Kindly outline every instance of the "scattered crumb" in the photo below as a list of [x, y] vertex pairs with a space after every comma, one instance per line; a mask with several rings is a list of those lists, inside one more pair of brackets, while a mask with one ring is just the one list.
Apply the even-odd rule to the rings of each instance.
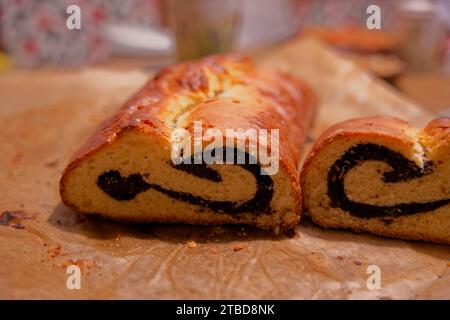
[[16, 219], [16, 216], [13, 214], [14, 213], [9, 211], [5, 211], [1, 213], [0, 218], [0, 225], [3, 225], [8, 226], [12, 224], [10, 223]]
[[47, 252], [49, 255], [49, 257], [54, 258], [60, 255], [61, 251], [61, 246], [59, 244], [49, 245]]
[[363, 264], [359, 261], [355, 260], [354, 263], [355, 265], [360, 266]]
[[69, 259], [60, 264], [53, 264], [53, 266], [58, 268], [65, 269], [69, 266], [71, 265], [75, 265], [79, 267], [82, 273], [87, 271], [87, 274], [91, 274], [88, 271], [96, 267], [100, 268], [95, 260], [79, 259], [74, 260], [70, 259]]
[[450, 262], [448, 262], [447, 265], [447, 267], [450, 267]]
[[336, 258], [341, 261], [344, 259], [342, 256], [337, 256]]
[[25, 225], [22, 225], [22, 220], [29, 219], [34, 219], [36, 215], [29, 215], [23, 211], [17, 210], [19, 211], [5, 211], [0, 214], [0, 225], [8, 226], [12, 227], [16, 229], [25, 229]]
[[245, 247], [246, 246], [242, 243], [237, 243], [239, 244], [235, 244], [233, 248], [234, 251], [237, 252], [243, 250]]
[[116, 236], [115, 241], [117, 241], [121, 240], [121, 239], [123, 235], [124, 234], [120, 233]]
[[187, 246], [190, 248], [195, 248], [199, 245], [194, 241], [188, 241]]

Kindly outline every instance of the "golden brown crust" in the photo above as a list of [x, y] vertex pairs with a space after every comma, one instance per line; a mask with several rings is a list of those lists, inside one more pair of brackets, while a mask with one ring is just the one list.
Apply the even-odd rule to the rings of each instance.
[[433, 149], [448, 148], [450, 147], [450, 117], [444, 117], [442, 118], [435, 119], [429, 123], [423, 130], [421, 137], [421, 142], [424, 146], [428, 147], [432, 147]]
[[[302, 173], [306, 171], [308, 167], [319, 150], [326, 144], [340, 136], [353, 136], [358, 135], [381, 136], [388, 137], [396, 140], [405, 145], [412, 145], [416, 143], [407, 132], [413, 129], [406, 121], [397, 118], [384, 116], [379, 116], [375, 117], [371, 117], [352, 119], [340, 123], [330, 127], [325, 131], [321, 135], [315, 142], [302, 167]], [[425, 136], [428, 145], [433, 147], [450, 144], [450, 118], [446, 117], [431, 120], [422, 131], [422, 136]]]
[[[299, 175], [297, 169], [301, 148], [312, 120], [315, 108], [315, 99], [311, 90], [301, 82], [287, 75], [276, 72], [260, 72], [249, 58], [236, 55], [226, 56], [211, 56], [200, 60], [179, 64], [162, 70], [134, 96], [112, 117], [103, 122], [92, 137], [88, 141], [74, 156], [64, 172], [60, 185], [60, 190], [64, 203], [76, 210], [77, 209], [66, 197], [66, 180], [68, 175], [85, 158], [96, 153], [100, 149], [111, 144], [122, 134], [130, 128], [151, 135], [157, 135], [169, 141], [173, 129], [181, 127], [191, 131], [193, 121], [201, 120], [204, 128], [214, 127], [220, 129], [231, 128], [280, 129], [280, 166], [286, 169], [289, 174], [294, 192], [298, 201], [297, 207], [299, 212], [301, 206], [300, 201]], [[239, 113], [228, 111], [232, 106], [234, 111], [240, 106]], [[184, 103], [184, 109], [177, 106]]]
[[[366, 135], [367, 137], [374, 136], [387, 137], [404, 145], [412, 145], [416, 143], [412, 138], [408, 131], [413, 129], [406, 121], [393, 117], [381, 116], [371, 117], [352, 119], [345, 121], [330, 127], [325, 131], [321, 135], [315, 142], [312, 148], [306, 158], [302, 167], [301, 174], [301, 181], [303, 181], [302, 177], [307, 173], [309, 166], [311, 166], [316, 155], [326, 144], [339, 137], [346, 137]], [[446, 117], [442, 117], [430, 121], [421, 133], [427, 140], [429, 146], [446, 145], [450, 145], [450, 118]]]
[[333, 140], [341, 136], [354, 136], [358, 135], [379, 136], [387, 136], [404, 144], [414, 145], [414, 143], [411, 138], [406, 132], [406, 130], [410, 129], [408, 123], [400, 119], [392, 117], [379, 116], [377, 117], [371, 117], [352, 119], [340, 123], [330, 127], [322, 133], [320, 137], [315, 142], [307, 157], [306, 158], [302, 167], [300, 180], [303, 181], [302, 175], [304, 176], [312, 164], [317, 153], [327, 144]]

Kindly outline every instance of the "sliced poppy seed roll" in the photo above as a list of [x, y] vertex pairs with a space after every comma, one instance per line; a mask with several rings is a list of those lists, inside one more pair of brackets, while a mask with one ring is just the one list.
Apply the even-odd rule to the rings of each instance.
[[317, 140], [302, 169], [301, 178], [304, 211], [318, 224], [325, 227], [349, 228], [354, 230], [403, 239], [424, 240], [450, 244], [450, 118], [440, 118], [432, 121], [423, 129], [417, 129], [398, 119], [385, 117], [348, 120], [329, 129]]
[[[233, 223], [254, 225], [266, 229], [289, 229], [298, 224], [301, 204], [298, 162], [301, 150], [314, 113], [314, 98], [312, 92], [300, 81], [277, 72], [258, 70], [248, 58], [230, 55], [208, 57], [200, 60], [178, 64], [163, 70], [120, 109], [117, 114], [103, 123], [95, 134], [75, 156], [64, 172], [60, 185], [60, 191], [64, 203], [78, 212], [95, 213], [118, 220], [141, 222], [183, 222], [193, 224], [218, 224]], [[263, 149], [268, 155], [279, 154], [272, 164], [262, 158]], [[258, 133], [244, 137], [228, 132], [240, 130]], [[272, 130], [279, 130], [277, 143], [272, 143]], [[191, 140], [176, 136], [179, 131], [190, 134]], [[210, 162], [204, 161], [205, 151], [210, 156], [219, 161]], [[199, 125], [202, 133], [210, 133], [200, 137], [195, 133]]]

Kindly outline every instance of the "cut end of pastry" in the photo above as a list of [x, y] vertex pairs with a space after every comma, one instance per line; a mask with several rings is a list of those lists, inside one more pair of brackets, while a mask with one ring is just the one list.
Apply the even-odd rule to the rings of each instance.
[[384, 117], [351, 120], [332, 127], [320, 137], [309, 154], [302, 170], [301, 177], [304, 210], [315, 222], [324, 227], [345, 228], [391, 237], [414, 240], [423, 240], [450, 244], [450, 118], [434, 119], [425, 129], [419, 130], [398, 119]]
[[160, 137], [149, 135], [136, 128], [124, 132], [110, 145], [103, 147], [94, 154], [87, 156], [83, 161], [75, 162], [65, 173], [61, 182], [61, 194], [65, 203], [79, 212], [90, 213], [98, 213], [119, 221], [150, 222], [182, 222], [194, 224], [219, 224], [234, 223], [251, 224], [264, 229], [289, 229], [298, 223], [299, 191], [292, 188], [290, 177], [283, 170], [274, 176], [260, 175], [260, 165], [202, 164], [176, 165], [172, 162], [169, 142]]
[[[312, 117], [312, 96], [308, 89], [294, 80], [277, 73], [261, 73], [246, 59], [219, 56], [181, 64], [162, 71], [155, 79], [151, 81], [114, 116], [101, 125], [97, 132], [75, 156], [64, 172], [60, 185], [60, 191], [64, 203], [78, 212], [98, 214], [120, 221], [139, 222], [179, 222], [208, 225], [231, 224], [245, 224], [276, 231], [290, 229], [299, 223], [301, 200], [298, 174], [296, 165], [299, 157], [300, 147]], [[273, 174], [262, 174], [267, 168], [267, 164], [253, 159], [248, 144], [239, 145], [235, 139], [233, 147], [221, 143], [230, 138], [227, 134], [227, 129], [280, 129], [280, 136], [288, 136], [282, 130], [298, 133], [294, 145], [289, 139], [281, 138], [279, 145], [279, 169]], [[195, 161], [198, 155], [211, 145], [205, 142], [201, 143], [200, 152], [195, 153], [194, 140], [192, 146], [193, 153], [184, 159], [191, 160], [177, 164], [172, 160], [174, 130], [183, 129], [195, 136], [194, 121], [201, 121], [202, 129], [215, 128], [223, 134], [223, 141], [216, 141], [215, 152], [222, 152], [225, 160], [230, 154], [235, 160], [230, 163]], [[256, 148], [264, 145], [259, 141], [254, 141]], [[274, 146], [268, 143], [269, 154]], [[237, 160], [240, 156], [246, 160], [242, 162]]]

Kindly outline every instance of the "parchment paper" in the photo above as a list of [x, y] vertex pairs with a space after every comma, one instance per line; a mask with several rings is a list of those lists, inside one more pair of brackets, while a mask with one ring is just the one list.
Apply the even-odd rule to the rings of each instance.
[[[0, 276], [0, 298], [99, 298], [266, 299], [316, 299], [351, 298], [355, 299], [450, 298], [450, 248], [446, 246], [389, 239], [343, 231], [324, 230], [306, 221], [290, 237], [238, 226], [208, 227], [194, 227], [186, 225], [123, 225], [98, 218], [79, 215], [62, 205], [58, 191], [59, 178], [72, 153], [82, 144], [104, 117], [114, 112], [147, 78], [148, 74], [137, 72], [121, 72], [102, 69], [86, 69], [79, 71], [16, 71], [0, 76]], [[352, 117], [379, 114], [397, 115], [420, 126], [432, 117], [385, 85], [336, 55], [322, 44], [307, 39], [294, 41], [259, 58], [261, 65], [285, 70], [302, 78], [313, 86], [320, 99], [320, 111], [311, 138], [333, 123]], [[80, 290], [66, 288], [66, 267], [73, 264], [78, 265], [82, 271]], [[366, 271], [371, 264], [381, 269], [381, 290], [369, 290], [366, 285], [369, 275]]]

